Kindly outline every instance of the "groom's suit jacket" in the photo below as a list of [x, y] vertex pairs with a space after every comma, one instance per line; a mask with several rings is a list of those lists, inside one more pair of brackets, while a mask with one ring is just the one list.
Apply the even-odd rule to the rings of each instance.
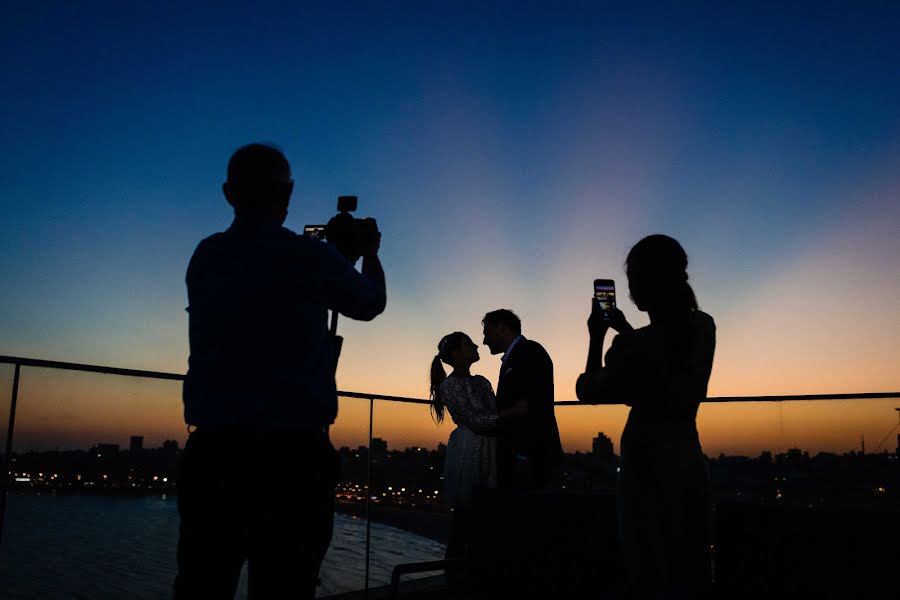
[[502, 483], [509, 478], [518, 454], [526, 456], [537, 469], [548, 469], [562, 461], [563, 454], [554, 409], [553, 365], [550, 356], [540, 344], [523, 337], [511, 350], [506, 361], [502, 362], [497, 391], [497, 408], [499, 412], [512, 407], [523, 398], [529, 407], [526, 416], [504, 419], [498, 434], [498, 474]]

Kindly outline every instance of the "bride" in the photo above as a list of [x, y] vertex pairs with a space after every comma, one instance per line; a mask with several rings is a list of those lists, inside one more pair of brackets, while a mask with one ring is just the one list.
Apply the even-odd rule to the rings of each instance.
[[[454, 332], [443, 337], [438, 345], [438, 353], [432, 360], [430, 378], [431, 413], [436, 423], [441, 424], [447, 409], [457, 427], [449, 436], [444, 472], [444, 488], [445, 502], [454, 511], [446, 554], [448, 558], [465, 556], [469, 537], [469, 522], [473, 489], [477, 486], [497, 487], [496, 452], [496, 431], [499, 419], [519, 414], [524, 408], [520, 404], [498, 415], [493, 388], [484, 376], [470, 374], [470, 366], [479, 360], [478, 347], [464, 332]], [[441, 363], [449, 365], [453, 369], [448, 377]]]

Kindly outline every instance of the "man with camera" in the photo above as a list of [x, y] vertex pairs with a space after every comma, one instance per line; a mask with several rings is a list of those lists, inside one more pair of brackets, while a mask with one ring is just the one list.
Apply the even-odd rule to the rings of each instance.
[[[384, 311], [386, 300], [384, 274], [377, 255], [381, 237], [372, 219], [363, 227], [351, 227], [355, 254], [347, 257], [334, 246], [283, 228], [293, 184], [289, 163], [280, 151], [268, 145], [252, 144], [236, 150], [229, 162], [223, 193], [236, 214], [232, 226], [199, 242], [187, 270], [190, 349], [189, 369], [184, 384], [185, 421], [194, 428], [186, 444], [178, 478], [180, 529], [175, 598], [233, 598], [244, 561], [248, 562], [250, 598], [314, 597], [318, 571], [332, 536], [334, 489], [341, 465], [327, 435], [337, 413], [335, 337], [326, 324], [328, 309], [357, 320], [371, 320]], [[363, 259], [361, 273], [352, 266], [360, 255]]]

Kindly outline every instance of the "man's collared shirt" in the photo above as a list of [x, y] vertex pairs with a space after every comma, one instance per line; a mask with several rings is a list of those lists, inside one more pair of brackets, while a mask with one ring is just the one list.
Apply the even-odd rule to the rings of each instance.
[[370, 320], [382, 312], [386, 302], [384, 276], [378, 261], [365, 262], [362, 274], [330, 245], [295, 233], [275, 223], [247, 222], [237, 218], [229, 229], [202, 240], [192, 256], [187, 273], [190, 350], [189, 369], [184, 382], [185, 419], [188, 424], [259, 427], [299, 430], [332, 424], [337, 413], [333, 342], [327, 327], [328, 308], [355, 319]]
[[520, 334], [511, 342], [509, 346], [506, 350], [501, 358], [501, 363], [505, 364], [509, 356], [519, 341], [523, 339], [523, 335]]

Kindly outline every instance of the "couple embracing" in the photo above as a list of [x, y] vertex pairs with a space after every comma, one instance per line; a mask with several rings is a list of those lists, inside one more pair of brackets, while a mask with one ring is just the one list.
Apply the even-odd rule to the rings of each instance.
[[[553, 364], [549, 355], [540, 344], [522, 336], [520, 319], [511, 310], [501, 309], [487, 313], [483, 320], [483, 342], [493, 354], [502, 354], [496, 396], [488, 379], [470, 372], [471, 365], [479, 360], [478, 346], [463, 332], [450, 333], [441, 339], [431, 366], [431, 411], [439, 424], [448, 410], [457, 427], [449, 437], [444, 475], [444, 499], [454, 512], [450, 541], [447, 548], [447, 557], [461, 556], [465, 551], [472, 491], [476, 487], [506, 487], [524, 490], [542, 490], [548, 487], [553, 470], [561, 463], [563, 456], [554, 410]], [[442, 363], [451, 367], [453, 371], [447, 376]]]

